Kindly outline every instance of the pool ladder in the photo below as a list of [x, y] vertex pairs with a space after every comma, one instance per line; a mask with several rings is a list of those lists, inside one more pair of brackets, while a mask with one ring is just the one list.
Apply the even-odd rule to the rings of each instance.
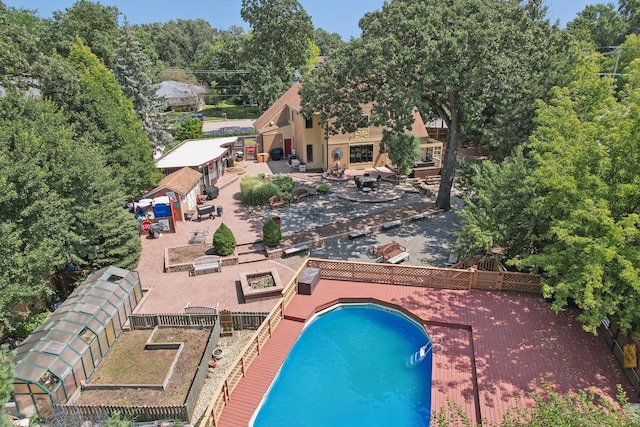
[[410, 358], [409, 364], [412, 366], [420, 362], [427, 356], [429, 352], [435, 350], [439, 353], [443, 351], [442, 341], [442, 337], [438, 336], [432, 338], [439, 342], [434, 343], [430, 341], [413, 354]]

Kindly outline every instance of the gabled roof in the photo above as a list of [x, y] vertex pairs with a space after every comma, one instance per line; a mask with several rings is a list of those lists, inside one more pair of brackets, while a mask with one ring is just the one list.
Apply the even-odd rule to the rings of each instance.
[[191, 140], [186, 140], [156, 160], [156, 167], [160, 169], [167, 169], [189, 167], [201, 167], [212, 161], [218, 160], [227, 153], [227, 146], [232, 145], [237, 141], [238, 137], [226, 137], [224, 138], [214, 138]]
[[201, 86], [192, 84], [175, 81], [162, 81], [159, 86], [155, 94], [168, 99], [173, 98], [181, 98], [199, 95], [206, 93], [207, 89]]
[[296, 82], [253, 123], [254, 128], [260, 131], [272, 120], [286, 107], [288, 107], [296, 111], [301, 111], [301, 98], [299, 94], [299, 90], [301, 86], [301, 82]]
[[[301, 82], [297, 82], [289, 89], [273, 104], [253, 123], [254, 128], [260, 133], [276, 129], [280, 126], [276, 124], [269, 126], [269, 122], [275, 119], [286, 107], [299, 112], [301, 109], [301, 98], [299, 92], [301, 86]], [[412, 133], [416, 136], [421, 138], [429, 136], [422, 118], [418, 110], [414, 108], [413, 112], [414, 120], [412, 127]]]
[[147, 198], [163, 189], [168, 189], [180, 194], [185, 194], [198, 183], [202, 176], [200, 172], [188, 167], [185, 167], [164, 177], [155, 188], [143, 196]]

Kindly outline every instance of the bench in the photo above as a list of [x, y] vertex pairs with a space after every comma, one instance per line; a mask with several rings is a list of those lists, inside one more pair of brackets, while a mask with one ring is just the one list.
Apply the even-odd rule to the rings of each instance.
[[379, 246], [373, 246], [373, 252], [374, 256], [381, 257], [383, 261], [388, 263], [397, 264], [409, 258], [409, 253], [407, 252], [405, 247], [401, 246], [398, 242], [392, 242], [387, 244]]
[[354, 239], [363, 236], [371, 236], [372, 232], [372, 230], [368, 228], [363, 228], [365, 229], [360, 229], [349, 232], [348, 235], [350, 239]]
[[212, 255], [208, 255], [197, 258], [193, 262], [193, 268], [192, 272], [194, 276], [197, 276], [199, 273], [204, 274], [221, 271], [221, 262], [220, 257]]
[[383, 224], [382, 227], [383, 229], [387, 229], [399, 226], [402, 224], [401, 220], [396, 220], [394, 221], [390, 221]]
[[284, 249], [283, 253], [287, 256], [295, 254], [301, 252], [305, 251], [309, 251], [309, 246], [305, 244], [304, 245], [300, 245]]
[[287, 204], [286, 200], [285, 200], [278, 196], [273, 196], [269, 198], [269, 204], [270, 208], [272, 208], [282, 206]]

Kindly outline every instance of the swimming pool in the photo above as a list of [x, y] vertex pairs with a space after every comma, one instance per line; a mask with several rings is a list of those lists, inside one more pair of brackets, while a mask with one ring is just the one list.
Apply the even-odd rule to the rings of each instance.
[[[255, 427], [278, 426], [362, 426], [385, 425], [414, 427], [429, 426], [431, 402], [431, 383], [432, 355], [429, 338], [421, 325], [397, 311], [373, 304], [344, 304], [328, 310], [310, 321], [292, 348], [261, 404], [253, 415], [250, 425]], [[429, 350], [421, 361], [414, 363], [412, 358], [421, 347], [427, 345]]]

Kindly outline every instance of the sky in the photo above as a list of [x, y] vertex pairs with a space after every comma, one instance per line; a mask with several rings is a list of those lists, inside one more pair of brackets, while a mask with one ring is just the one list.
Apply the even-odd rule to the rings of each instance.
[[[155, 22], [166, 22], [179, 19], [206, 19], [215, 29], [225, 29], [235, 25], [248, 30], [248, 25], [240, 18], [241, 0], [100, 0], [101, 5], [117, 6], [122, 16], [126, 16], [130, 24], [139, 24]], [[299, 0], [300, 4], [312, 18], [315, 27], [334, 33], [340, 34], [345, 41], [360, 35], [358, 21], [365, 13], [382, 7], [384, 0]], [[545, 0], [549, 10], [548, 15], [552, 22], [559, 20], [562, 27], [587, 5], [611, 2], [618, 4], [613, 0]], [[63, 10], [73, 5], [76, 0], [1, 0], [8, 6], [37, 10], [39, 16], [50, 18], [55, 10]]]

